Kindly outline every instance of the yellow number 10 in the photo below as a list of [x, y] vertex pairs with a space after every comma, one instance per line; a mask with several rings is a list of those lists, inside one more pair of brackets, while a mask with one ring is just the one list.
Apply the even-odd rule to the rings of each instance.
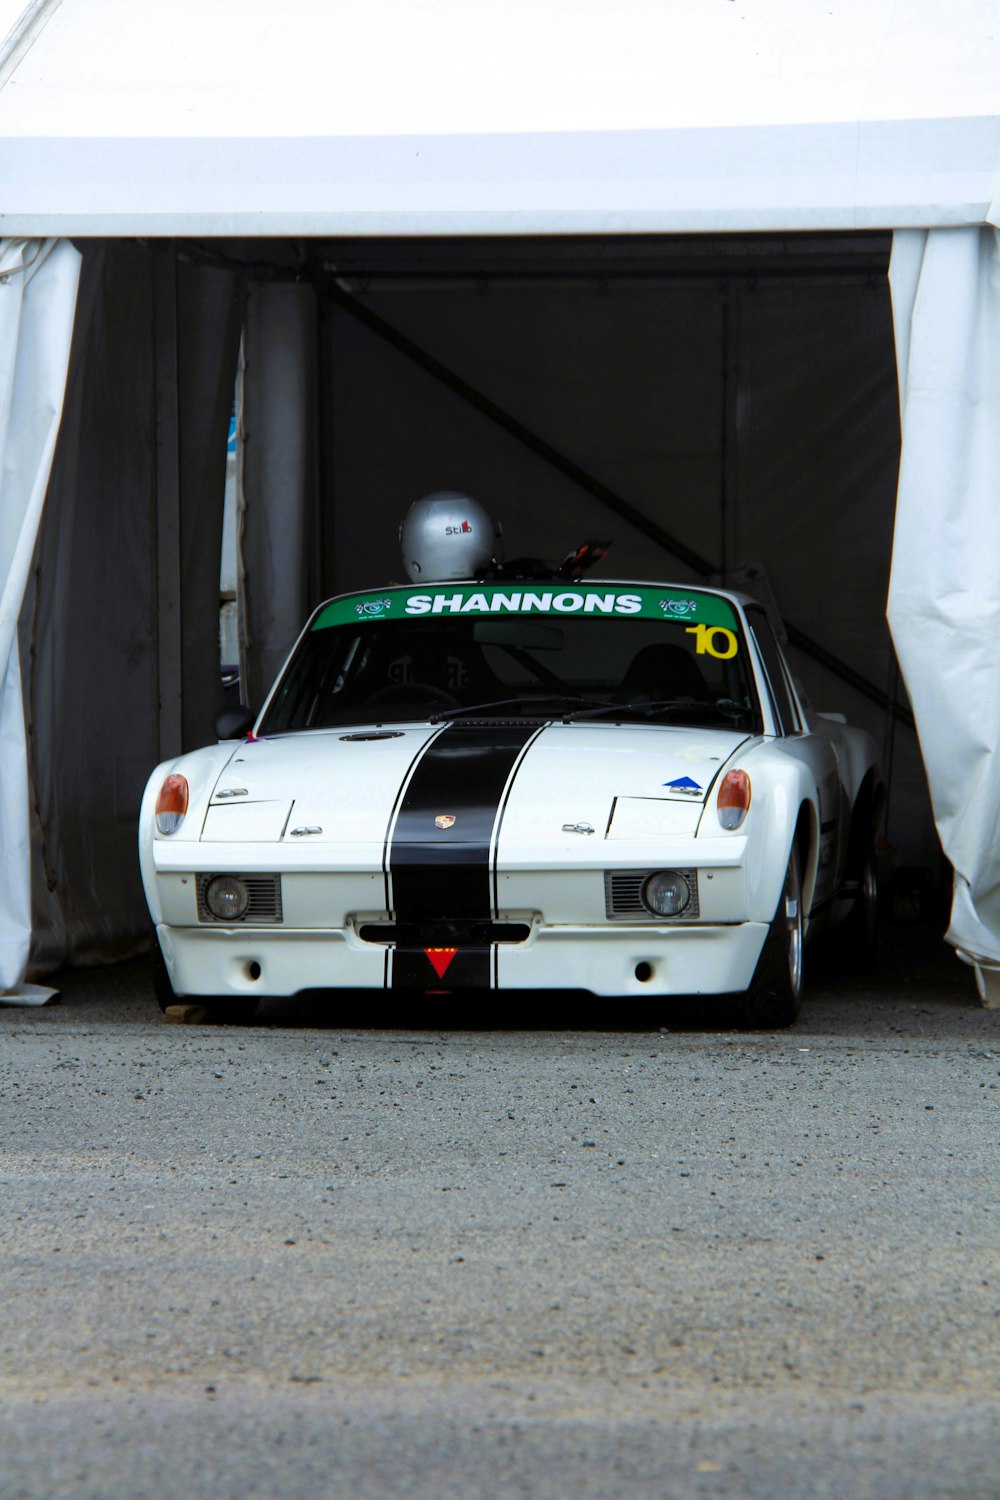
[[686, 628], [686, 633], [696, 636], [696, 654], [707, 654], [715, 658], [725, 660], [733, 658], [737, 652], [737, 638], [735, 633], [724, 627], [699, 624], [695, 626]]

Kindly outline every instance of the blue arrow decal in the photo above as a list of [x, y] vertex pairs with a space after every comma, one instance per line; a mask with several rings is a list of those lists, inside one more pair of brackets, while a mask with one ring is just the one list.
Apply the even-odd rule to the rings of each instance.
[[686, 776], [663, 784], [667, 788], [681, 791], [701, 793], [702, 787], [697, 782]]

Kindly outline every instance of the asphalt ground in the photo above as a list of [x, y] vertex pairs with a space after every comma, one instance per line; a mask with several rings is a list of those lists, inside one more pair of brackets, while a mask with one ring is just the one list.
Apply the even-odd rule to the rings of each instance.
[[397, 1009], [381, 997], [270, 1003], [250, 1027], [164, 1025], [151, 999], [147, 961], [61, 975], [62, 1003], [42, 1010], [0, 1009], [0, 1496], [7, 1500], [47, 1497], [437, 1497], [578, 1496], [993, 1500], [1000, 1495], [999, 1013], [979, 1009], [970, 976], [932, 934], [899, 927], [877, 974], [865, 982], [829, 971], [815, 980], [800, 1025], [788, 1032], [734, 1032], [723, 1013], [690, 1006], [661, 1031], [662, 1016], [545, 995]]

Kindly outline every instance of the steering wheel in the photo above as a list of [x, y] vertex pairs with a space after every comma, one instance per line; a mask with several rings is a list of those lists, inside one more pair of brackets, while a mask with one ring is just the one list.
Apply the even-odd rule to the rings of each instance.
[[419, 682], [408, 684], [392, 684], [376, 691], [366, 699], [366, 706], [405, 704], [457, 707], [459, 702], [452, 694], [432, 684]]

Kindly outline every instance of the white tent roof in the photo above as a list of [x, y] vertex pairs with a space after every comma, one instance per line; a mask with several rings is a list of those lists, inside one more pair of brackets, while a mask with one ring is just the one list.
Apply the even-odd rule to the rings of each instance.
[[915, 227], [981, 223], [991, 215], [1000, 161], [1000, 15], [997, 0], [767, 0], [430, 0], [304, 0], [278, 7], [260, 0], [177, 0], [158, 6], [114, 0], [35, 0], [19, 15], [18, 0], [0, 0], [0, 25], [13, 27], [0, 51], [0, 234], [244, 234], [641, 232]]

